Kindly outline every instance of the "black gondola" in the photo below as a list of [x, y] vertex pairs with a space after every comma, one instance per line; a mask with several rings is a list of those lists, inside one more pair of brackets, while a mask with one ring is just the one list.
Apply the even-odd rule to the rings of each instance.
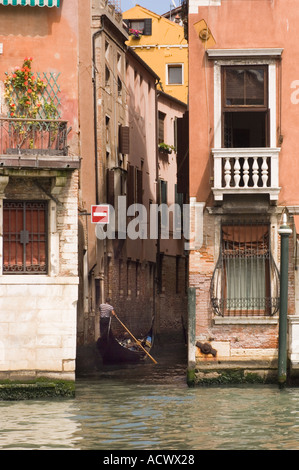
[[[112, 332], [110, 328], [106, 333], [101, 336], [97, 341], [97, 347], [101, 355], [104, 364], [136, 363], [142, 361], [146, 358], [147, 354], [136, 344], [129, 340], [121, 340], [116, 338]], [[143, 347], [149, 351], [151, 347], [152, 343], [152, 338], [150, 333], [143, 340], [139, 340]]]

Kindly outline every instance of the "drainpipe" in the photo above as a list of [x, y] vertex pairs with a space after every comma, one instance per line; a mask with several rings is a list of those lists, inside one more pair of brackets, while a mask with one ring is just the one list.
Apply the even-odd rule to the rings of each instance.
[[289, 247], [289, 237], [292, 232], [291, 228], [287, 224], [287, 216], [285, 212], [283, 215], [283, 222], [278, 231], [281, 237], [281, 250], [280, 273], [280, 302], [279, 325], [279, 340], [278, 363], [278, 383], [281, 388], [286, 384], [287, 374], [287, 321], [288, 299], [288, 269]]
[[[97, 106], [96, 73], [96, 48], [95, 46], [97, 37], [100, 36], [104, 29], [104, 17], [102, 14], [101, 19], [101, 25], [100, 29], [95, 32], [92, 36], [92, 64], [93, 68], [92, 75], [93, 93], [94, 121], [94, 147], [95, 169], [95, 202], [97, 205], [100, 203], [99, 198], [99, 185], [98, 162], [98, 154], [97, 131], [97, 123], [98, 119]], [[95, 307], [97, 315], [98, 309], [98, 305], [104, 301], [104, 274], [102, 266], [103, 251], [103, 247], [100, 241], [97, 238], [96, 253], [96, 268], [97, 266], [95, 277], [96, 301]], [[96, 335], [97, 333], [97, 326], [99, 322], [96, 320]], [[99, 266], [99, 257], [100, 259], [100, 269]]]
[[92, 81], [93, 85], [94, 105], [94, 134], [95, 156], [95, 182], [96, 200], [96, 204], [99, 205], [98, 184], [98, 155], [97, 132], [97, 104], [96, 81], [96, 59], [95, 46], [96, 38], [103, 32], [104, 28], [104, 16], [101, 16], [101, 28], [93, 34], [92, 39], [92, 54], [93, 72]]

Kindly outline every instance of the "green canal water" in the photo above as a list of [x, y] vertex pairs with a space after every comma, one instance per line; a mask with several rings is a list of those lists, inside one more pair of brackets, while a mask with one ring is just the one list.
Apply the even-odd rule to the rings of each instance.
[[76, 385], [76, 395], [75, 399], [57, 400], [44, 400], [13, 402], [0, 402], [0, 450], [146, 450], [152, 451], [165, 450], [173, 451], [218, 450], [299, 450], [299, 388], [286, 388], [282, 390], [275, 385], [201, 387], [188, 388], [186, 384], [186, 369], [185, 360], [174, 356], [174, 361], [160, 359], [157, 366], [150, 361], [143, 365], [104, 368], [94, 374], [78, 378]]

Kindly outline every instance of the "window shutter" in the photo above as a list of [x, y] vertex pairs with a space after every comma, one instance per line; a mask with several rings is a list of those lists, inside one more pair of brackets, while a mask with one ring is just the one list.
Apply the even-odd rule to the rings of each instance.
[[161, 198], [160, 203], [163, 204], [167, 204], [167, 181], [161, 180], [160, 181], [160, 196]]
[[144, 19], [144, 30], [143, 34], [148, 36], [152, 35], [152, 20], [151, 18], [148, 18]]
[[133, 165], [128, 165], [127, 182], [127, 205], [128, 207], [133, 204], [134, 204], [135, 200], [134, 196], [135, 192], [135, 178], [134, 169], [135, 169]]
[[142, 204], [143, 199], [142, 195], [143, 197], [142, 176], [142, 171], [137, 169], [136, 174], [136, 180], [137, 186], [136, 195], [137, 203]]
[[164, 132], [165, 114], [161, 112], [159, 112], [158, 115], [158, 143], [160, 143], [164, 142]]
[[129, 154], [130, 150], [130, 131], [129, 126], [120, 126], [119, 133], [119, 153], [125, 154]]
[[187, 111], [182, 118], [177, 118], [177, 189], [178, 193], [188, 193], [189, 181], [189, 115]]

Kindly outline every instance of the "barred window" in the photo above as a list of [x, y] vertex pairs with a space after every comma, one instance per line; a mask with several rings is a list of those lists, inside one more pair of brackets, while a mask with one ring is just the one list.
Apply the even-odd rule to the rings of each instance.
[[259, 315], [272, 315], [277, 312], [279, 303], [278, 271], [272, 256], [270, 247], [269, 224], [263, 223], [254, 223], [250, 224], [222, 224], [220, 254], [211, 284], [211, 298], [215, 313], [222, 316]]
[[44, 201], [13, 201], [5, 200], [3, 208], [3, 274], [47, 274], [47, 203]]

